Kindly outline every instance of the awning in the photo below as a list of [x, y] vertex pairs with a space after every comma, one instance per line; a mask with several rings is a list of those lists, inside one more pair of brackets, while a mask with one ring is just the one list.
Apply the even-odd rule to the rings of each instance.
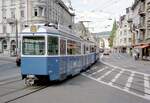
[[145, 48], [150, 47], [150, 45], [138, 45], [140, 46], [135, 46], [135, 48]]

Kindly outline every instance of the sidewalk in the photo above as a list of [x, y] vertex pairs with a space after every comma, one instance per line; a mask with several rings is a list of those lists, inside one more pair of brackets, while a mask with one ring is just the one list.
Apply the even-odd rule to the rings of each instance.
[[134, 57], [131, 56], [127, 54], [118, 53], [114, 53], [110, 55], [109, 58], [110, 59], [103, 59], [106, 60], [104, 61], [113, 65], [116, 65], [123, 68], [139, 72], [150, 74], [150, 61], [146, 60], [142, 60], [138, 59], [140, 60], [135, 60]]
[[0, 53], [0, 60], [6, 60], [4, 61], [8, 60], [15, 61], [16, 60], [16, 56], [12, 57], [11, 56], [6, 54]]

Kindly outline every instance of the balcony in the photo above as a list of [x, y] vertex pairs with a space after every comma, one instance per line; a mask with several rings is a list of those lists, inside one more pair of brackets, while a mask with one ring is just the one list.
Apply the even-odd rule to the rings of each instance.
[[150, 29], [150, 20], [148, 20], [147, 23], [147, 29]]
[[141, 16], [145, 16], [146, 12], [145, 13], [145, 9], [146, 8], [142, 7], [138, 10], [139, 15]]
[[140, 23], [138, 26], [139, 29], [141, 30], [145, 30], [146, 28], [145, 29], [145, 24], [144, 23]]
[[132, 18], [128, 18], [127, 22], [130, 23], [134, 22], [133, 21]]

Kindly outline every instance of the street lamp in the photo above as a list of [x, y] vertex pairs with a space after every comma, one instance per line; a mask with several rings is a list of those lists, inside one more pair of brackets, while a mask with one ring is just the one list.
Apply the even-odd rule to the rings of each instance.
[[10, 18], [6, 20], [8, 21], [7, 22], [11, 25], [13, 25], [14, 24], [16, 28], [15, 27], [16, 33], [16, 51], [15, 52], [17, 56], [18, 52], [18, 49], [17, 51], [18, 47], [18, 21], [19, 20]]

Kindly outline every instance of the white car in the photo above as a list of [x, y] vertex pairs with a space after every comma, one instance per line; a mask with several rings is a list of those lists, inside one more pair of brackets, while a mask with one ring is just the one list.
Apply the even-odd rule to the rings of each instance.
[[105, 50], [103, 54], [104, 55], [109, 55], [110, 51], [109, 50]]

